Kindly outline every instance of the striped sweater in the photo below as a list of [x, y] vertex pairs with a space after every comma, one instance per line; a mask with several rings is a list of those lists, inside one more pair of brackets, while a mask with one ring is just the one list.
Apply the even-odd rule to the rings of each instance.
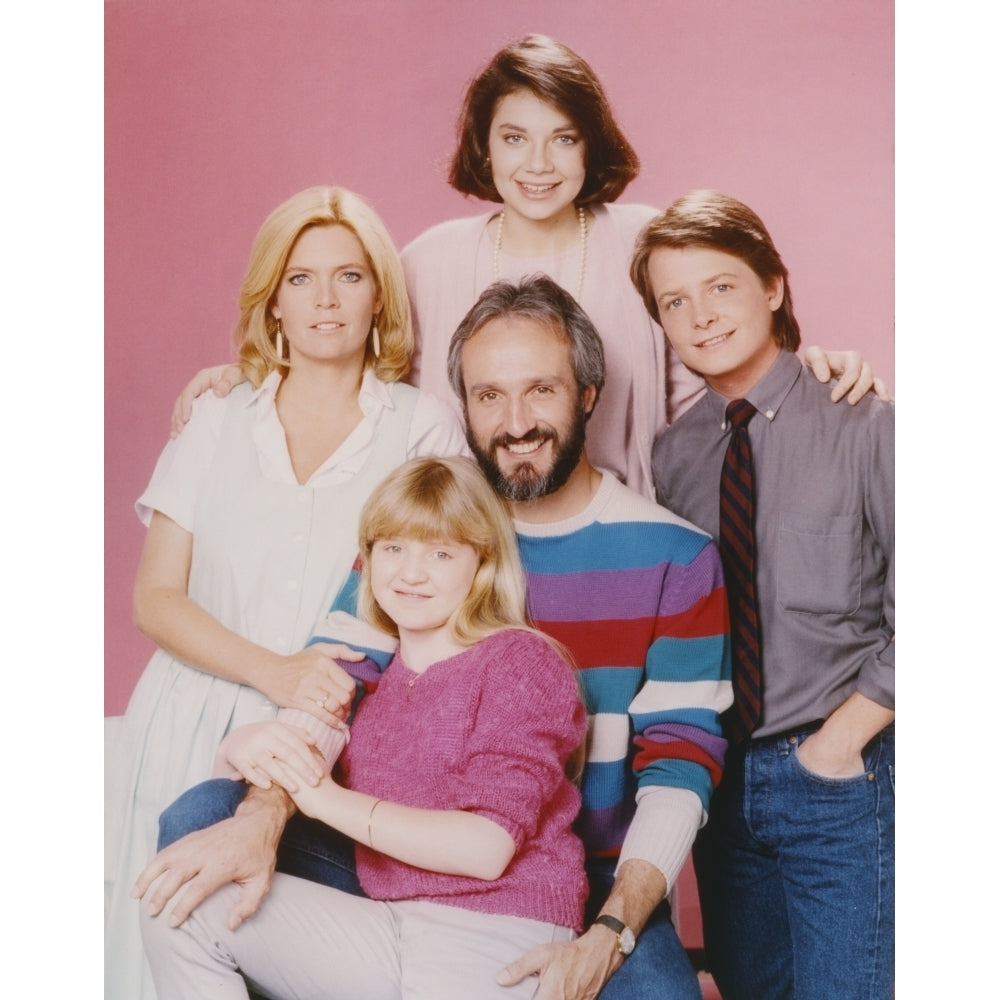
[[[563, 643], [579, 670], [589, 717], [588, 753], [582, 781], [583, 806], [576, 827], [589, 856], [617, 857], [644, 793], [656, 789], [676, 789], [693, 793], [706, 813], [712, 788], [719, 783], [725, 747], [718, 716], [732, 703], [727, 606], [718, 552], [707, 534], [606, 475], [587, 508], [568, 520], [547, 524], [514, 523], [528, 584], [528, 609], [535, 625]], [[310, 642], [344, 641], [367, 652], [370, 658], [360, 663], [340, 662], [359, 682], [359, 692], [371, 690], [393, 655], [385, 637], [349, 617], [355, 609], [358, 569], [357, 563], [340, 596]], [[681, 836], [682, 842], [670, 848], [638, 852], [663, 869], [670, 884], [694, 836], [678, 821], [678, 831], [659, 828], [646, 834], [645, 845]]]
[[727, 604], [718, 552], [707, 534], [606, 475], [587, 509], [574, 517], [551, 525], [516, 522], [521, 557], [528, 579], [528, 604], [535, 625], [565, 645], [580, 672], [591, 726], [582, 786], [583, 804], [577, 829], [590, 856], [617, 856], [635, 814], [637, 791], [652, 786], [686, 789], [696, 794], [707, 813], [711, 790], [719, 782], [725, 748], [718, 716], [731, 702]]

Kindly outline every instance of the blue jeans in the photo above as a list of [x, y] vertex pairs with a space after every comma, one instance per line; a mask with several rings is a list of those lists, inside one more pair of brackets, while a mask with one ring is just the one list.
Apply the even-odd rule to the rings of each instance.
[[817, 726], [730, 748], [722, 781], [712, 798], [708, 823], [698, 836], [694, 850], [708, 965], [725, 1000], [888, 1000], [894, 991], [894, 726], [888, 727], [864, 749], [865, 774], [849, 779], [827, 779], [810, 772], [799, 763], [797, 749]]
[[[702, 994], [694, 971], [672, 924], [669, 903], [664, 901], [656, 909], [637, 940], [636, 948], [600, 994], [601, 1000], [701, 1000]], [[353, 842], [324, 824], [297, 814], [288, 822], [279, 845], [277, 870], [358, 895], [364, 895], [355, 872]], [[159, 850], [187, 834], [232, 816], [245, 795], [247, 785], [226, 779], [213, 779], [196, 786], [179, 797], [160, 817]], [[585, 920], [589, 927], [613, 886], [615, 859], [599, 859], [588, 862], [587, 869], [590, 891]]]

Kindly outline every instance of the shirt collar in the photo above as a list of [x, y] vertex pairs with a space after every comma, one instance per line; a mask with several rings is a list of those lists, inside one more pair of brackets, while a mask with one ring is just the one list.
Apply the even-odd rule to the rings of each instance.
[[[783, 402], [802, 373], [802, 365], [796, 355], [786, 350], [781, 350], [777, 358], [762, 378], [745, 394], [745, 398], [770, 422], [774, 420]], [[722, 431], [728, 432], [729, 427], [725, 417], [726, 406], [732, 401], [709, 387], [706, 398], [713, 414], [717, 419]]]
[[[371, 367], [365, 369], [359, 393], [359, 404], [363, 413], [367, 416], [381, 408], [394, 409], [394, 403], [388, 384], [381, 381], [375, 375]], [[274, 402], [282, 377], [278, 370], [271, 371], [262, 383], [249, 397], [246, 405], [253, 405], [259, 400], [265, 404]]]

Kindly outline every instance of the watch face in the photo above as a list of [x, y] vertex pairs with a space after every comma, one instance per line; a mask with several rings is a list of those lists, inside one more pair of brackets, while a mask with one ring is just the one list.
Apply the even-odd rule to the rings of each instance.
[[635, 938], [631, 929], [626, 926], [619, 935], [619, 948], [622, 954], [627, 956], [631, 954], [635, 947]]

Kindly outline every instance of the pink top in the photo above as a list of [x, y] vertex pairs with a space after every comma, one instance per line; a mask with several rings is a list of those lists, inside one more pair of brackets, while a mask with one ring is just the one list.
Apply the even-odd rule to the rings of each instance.
[[[592, 206], [580, 303], [600, 333], [605, 351], [606, 383], [586, 431], [589, 459], [650, 499], [654, 496], [650, 458], [654, 437], [700, 397], [704, 387], [702, 379], [685, 368], [667, 346], [661, 327], [652, 321], [628, 276], [636, 237], [658, 210], [638, 204]], [[447, 381], [447, 352], [454, 331], [483, 290], [494, 281], [494, 246], [485, 227], [497, 210], [487, 214], [445, 222], [426, 231], [403, 250], [402, 257], [414, 318], [417, 346], [411, 381], [462, 410]], [[532, 259], [499, 254], [499, 278], [511, 280], [542, 271], [576, 296], [578, 289], [580, 247], [572, 246], [562, 254]]]
[[578, 789], [565, 775], [565, 763], [586, 734], [586, 717], [574, 671], [542, 637], [513, 628], [490, 637], [455, 656], [434, 664], [421, 675], [410, 671], [397, 654], [374, 692], [363, 700], [353, 724], [351, 741], [342, 758], [347, 786], [393, 802], [421, 808], [470, 810], [502, 826], [516, 842], [516, 854], [501, 878], [491, 881], [421, 870], [357, 844], [357, 870], [363, 888], [371, 899], [422, 899], [489, 913], [520, 916], [581, 930], [586, 889], [583, 846], [571, 829], [582, 800]]

